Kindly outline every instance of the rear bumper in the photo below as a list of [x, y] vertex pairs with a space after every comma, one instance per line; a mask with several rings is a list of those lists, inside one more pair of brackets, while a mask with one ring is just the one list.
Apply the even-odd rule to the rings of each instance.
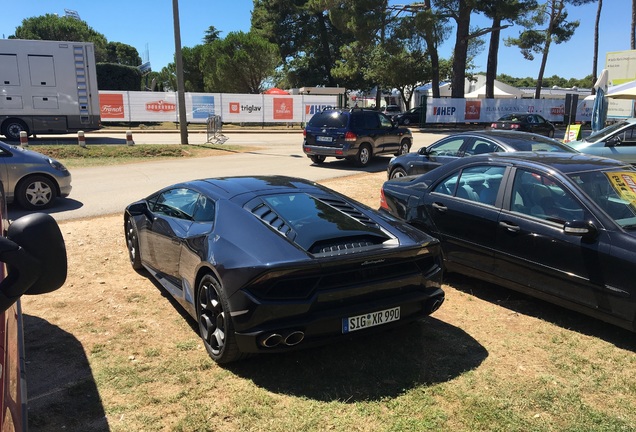
[[351, 157], [356, 156], [358, 149], [355, 145], [355, 143], [346, 143], [342, 146], [328, 146], [310, 145], [305, 142], [303, 144], [303, 152], [307, 155], [315, 155], [337, 157]]

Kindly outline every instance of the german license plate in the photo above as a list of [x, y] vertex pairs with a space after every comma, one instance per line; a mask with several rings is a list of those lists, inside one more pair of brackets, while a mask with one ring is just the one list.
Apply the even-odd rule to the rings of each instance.
[[332, 142], [332, 137], [328, 136], [317, 136], [316, 139], [316, 141], [323, 142]]
[[347, 333], [384, 324], [400, 320], [400, 307], [396, 307], [394, 308], [388, 309], [351, 317], [343, 318], [342, 323], [342, 333]]

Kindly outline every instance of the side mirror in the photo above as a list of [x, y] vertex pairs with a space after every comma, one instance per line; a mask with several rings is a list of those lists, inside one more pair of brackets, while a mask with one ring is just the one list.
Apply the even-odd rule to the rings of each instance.
[[565, 222], [563, 229], [565, 233], [570, 235], [583, 237], [592, 239], [597, 237], [598, 231], [596, 227], [592, 222], [588, 222], [580, 220], [571, 221]]
[[140, 202], [132, 204], [128, 208], [128, 212], [133, 216], [139, 216], [147, 213], [148, 212], [148, 208], [146, 203], [144, 202]]
[[423, 147], [419, 149], [418, 152], [419, 155], [426, 156], [430, 154], [429, 148], [427, 147]]
[[22, 217], [12, 222], [7, 231], [7, 237], [0, 237], [0, 260], [7, 265], [7, 274], [0, 284], [0, 310], [4, 311], [20, 298], [24, 294], [41, 294], [50, 292], [59, 288], [64, 284], [67, 274], [67, 259], [66, 250], [63, 238], [57, 223], [50, 215], [42, 213], [33, 213]]

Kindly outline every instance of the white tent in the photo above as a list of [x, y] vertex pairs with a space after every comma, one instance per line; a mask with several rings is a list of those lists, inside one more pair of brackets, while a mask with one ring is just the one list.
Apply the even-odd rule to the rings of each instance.
[[[495, 81], [494, 86], [494, 98], [522, 98], [522, 92], [515, 87], [505, 84], [501, 82]], [[485, 98], [486, 94], [486, 87], [485, 85], [471, 92], [464, 95], [464, 98], [468, 99], [481, 98]]]
[[609, 98], [618, 99], [628, 99], [632, 100], [636, 99], [636, 81], [631, 81], [618, 85], [610, 87], [605, 95]]

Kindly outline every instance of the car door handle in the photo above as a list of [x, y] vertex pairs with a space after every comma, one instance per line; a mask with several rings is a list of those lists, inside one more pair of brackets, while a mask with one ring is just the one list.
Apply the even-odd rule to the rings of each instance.
[[512, 224], [502, 221], [498, 224], [507, 230], [511, 232], [518, 232], [520, 231], [520, 227], [518, 225]]
[[446, 212], [447, 211], [447, 207], [444, 205], [440, 203], [434, 202], [433, 204], [432, 202], [432, 207], [442, 212]]

